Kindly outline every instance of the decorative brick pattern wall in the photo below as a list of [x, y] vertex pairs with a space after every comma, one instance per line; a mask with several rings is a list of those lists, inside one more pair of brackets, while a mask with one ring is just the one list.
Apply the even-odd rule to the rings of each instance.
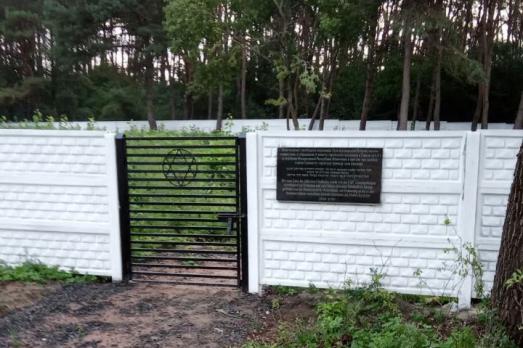
[[[455, 266], [456, 254], [448, 249], [469, 243], [477, 245], [487, 270], [486, 279], [489, 288], [494, 269], [507, 195], [515, 162], [515, 154], [523, 135], [521, 131], [490, 131], [481, 133], [461, 132], [415, 133], [391, 132], [321, 132], [293, 133], [262, 132], [248, 135], [249, 252], [254, 263], [250, 265], [251, 291], [258, 292], [262, 285], [273, 285], [337, 287], [348, 281], [358, 284], [368, 283], [376, 270], [384, 274], [383, 284], [389, 289], [407, 293], [459, 296], [461, 304], [469, 303], [472, 292], [472, 277], [461, 278], [452, 276], [451, 271]], [[381, 204], [374, 205], [282, 202], [276, 201], [276, 155], [278, 147], [380, 147], [384, 149]], [[487, 180], [495, 181], [503, 194], [492, 195]], [[479, 161], [481, 155], [485, 160]]]
[[475, 243], [479, 251], [480, 258], [485, 268], [484, 279], [487, 291], [491, 288], [495, 272], [497, 257], [506, 210], [507, 203], [516, 163], [515, 159], [523, 139], [523, 131], [489, 131], [481, 133], [481, 145], [478, 187], [478, 201]]
[[97, 275], [112, 276], [115, 281], [121, 279], [121, 271], [114, 135], [101, 132], [28, 130], [0, 130], [0, 260], [12, 264], [32, 260], [69, 269], [73, 268], [79, 272]]
[[[411, 247], [375, 246], [328, 243], [316, 244], [310, 243], [265, 241], [263, 245], [264, 263], [264, 278], [267, 282], [276, 283], [294, 282], [295, 285], [305, 286], [312, 284], [323, 287], [337, 287], [345, 282], [350, 281], [357, 284], [371, 283], [371, 269], [376, 269], [385, 275], [382, 282], [384, 286], [403, 292], [432, 294], [444, 290], [450, 291], [451, 284], [448, 284], [449, 272], [441, 270], [441, 265], [435, 259], [449, 261], [450, 255], [430, 249], [423, 249]], [[419, 269], [423, 271], [422, 277], [415, 276]], [[445, 285], [449, 289], [442, 289]]]

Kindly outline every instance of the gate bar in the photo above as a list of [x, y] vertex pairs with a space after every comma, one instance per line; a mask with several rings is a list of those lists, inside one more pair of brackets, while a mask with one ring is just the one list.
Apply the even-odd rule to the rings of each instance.
[[[168, 249], [160, 248], [132, 248], [131, 246], [131, 252], [136, 251], [144, 251], [163, 252], [167, 252], [185, 254], [189, 253], [190, 254], [200, 254], [198, 253], [207, 254], [217, 254], [226, 255], [234, 255], [237, 253], [234, 251], [212, 250], [202, 250], [180, 249], [174, 249], [166, 248]], [[139, 245], [139, 242], [132, 242], [134, 243], [138, 243]], [[140, 257], [138, 256], [132, 256], [135, 257]]]
[[[195, 245], [222, 246], [236, 246], [236, 243], [229, 243], [209, 242], [186, 242], [168, 241], [162, 240], [164, 241], [154, 241], [148, 240], [150, 241], [131, 240], [131, 243], [142, 244], [149, 244], [170, 245]], [[154, 250], [152, 249], [147, 249], [150, 250]]]
[[192, 210], [163, 210], [165, 211], [160, 210], [140, 209], [130, 209], [131, 214], [132, 213], [137, 213], [164, 214], [202, 214], [204, 215], [217, 214], [221, 212], [208, 211], [200, 210], [202, 211]]
[[184, 285], [191, 286], [203, 286], [224, 287], [237, 287], [237, 285], [235, 284], [210, 283], [202, 282], [190, 282], [178, 281], [158, 280], [136, 279], [134, 279], [133, 282], [151, 283], [162, 284]]
[[158, 229], [179, 230], [207, 230], [220, 231], [227, 230], [227, 227], [202, 226], [174, 226], [144, 225], [133, 225], [135, 224], [131, 225], [131, 229]]
[[[219, 182], [223, 183], [232, 182], [236, 183], [236, 179], [218, 178], [213, 179], [209, 179], [201, 178], [203, 179], [190, 178], [186, 178], [188, 179], [183, 179], [184, 181], [189, 182]], [[129, 181], [146, 181], [144, 182], [151, 181], [157, 182], [166, 181], [172, 181], [172, 180], [168, 178], [154, 177], [129, 177]], [[215, 172], [219, 174], [219, 171]], [[183, 187], [180, 188], [183, 189]]]
[[182, 277], [191, 278], [195, 277], [200, 278], [205, 278], [226, 279], [236, 279], [236, 276], [215, 275], [211, 275], [194, 273], [165, 273], [161, 272], [145, 271], [134, 271], [134, 274], [149, 275], [165, 276], [178, 277]]
[[[204, 199], [209, 198], [237, 198], [236, 195], [229, 195], [221, 194], [213, 195], [191, 194], [170, 194], [150, 193], [134, 193], [129, 195], [131, 196], [129, 197], [148, 197], [152, 198], [152, 197], [175, 198], [200, 198]], [[175, 203], [172, 204], [175, 205]], [[130, 202], [133, 203], [135, 202]]]
[[[162, 173], [163, 175], [164, 171], [163, 170], [143, 169], [131, 169], [127, 171], [129, 172], [128, 173]], [[218, 172], [211, 170], [196, 170], [192, 172], [198, 174], [214, 174]], [[222, 174], [234, 174], [237, 172], [233, 170], [220, 170], [219, 173]], [[183, 170], [172, 170], [171, 173], [179, 173], [183, 174], [187, 172]]]
[[162, 268], [183, 269], [183, 268], [190, 269], [200, 269], [221, 270], [236, 270], [236, 267], [218, 266], [210, 266], [188, 265], [167, 265], [163, 264], [143, 263], [132, 263], [133, 266], [142, 267], [158, 268]]
[[[210, 153], [191, 153], [191, 156], [196, 157], [211, 157], [215, 158], [220, 157], [235, 157], [235, 154], [220, 153], [216, 154]], [[169, 153], [128, 153], [129, 158], [130, 157], [151, 157], [162, 158]], [[194, 163], [197, 164], [198, 162]]]
[[207, 190], [228, 191], [234, 191], [235, 187], [226, 186], [224, 187], [220, 186], [190, 187], [183, 187], [177, 188], [173, 186], [138, 186], [132, 185], [128, 187], [131, 189], [135, 189], [156, 190]]
[[198, 261], [219, 262], [223, 262], [232, 263], [236, 261], [234, 259], [226, 258], [213, 258], [191, 257], [179, 257], [157, 256], [131, 256], [133, 260], [134, 259], [148, 259], [169, 260], [190, 261]]
[[204, 238], [221, 238], [225, 239], [225, 238], [229, 239], [236, 238], [238, 237], [234, 235], [224, 235], [220, 234], [216, 235], [212, 234], [179, 234], [157, 233], [141, 233], [133, 232], [132, 231], [131, 236], [151, 236], [172, 237], [183, 237]]

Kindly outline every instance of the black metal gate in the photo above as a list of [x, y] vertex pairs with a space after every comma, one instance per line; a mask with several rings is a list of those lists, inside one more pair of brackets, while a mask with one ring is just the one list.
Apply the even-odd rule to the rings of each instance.
[[247, 285], [247, 231], [246, 206], [245, 139], [234, 137], [193, 137], [154, 137], [146, 136], [134, 137], [117, 136], [117, 153], [119, 177], [120, 212], [123, 273], [125, 280], [145, 282], [164, 282], [189, 285], [240, 286], [245, 289]]

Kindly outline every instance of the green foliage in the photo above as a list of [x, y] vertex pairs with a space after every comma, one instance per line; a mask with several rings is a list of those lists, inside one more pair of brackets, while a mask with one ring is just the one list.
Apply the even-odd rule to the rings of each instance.
[[[373, 282], [365, 287], [357, 288], [348, 287], [341, 291], [329, 290], [322, 292], [322, 297], [316, 308], [317, 317], [306, 322], [299, 319], [294, 323], [282, 323], [275, 341], [268, 344], [249, 342], [243, 347], [255, 348], [284, 347], [288, 348], [319, 347], [386, 348], [462, 348], [491, 347], [516, 348], [508, 338], [494, 313], [486, 306], [480, 311], [479, 324], [482, 328], [474, 330], [459, 320], [445, 314], [438, 303], [435, 308], [434, 302], [425, 297], [401, 295], [384, 290], [380, 284], [383, 276], [374, 270]], [[282, 304], [278, 299], [277, 307], [273, 305], [274, 310], [281, 308]], [[408, 310], [399, 308], [405, 305], [405, 301], [409, 301]]]
[[478, 251], [471, 243], [468, 242], [458, 247], [454, 245], [444, 250], [445, 253], [452, 253], [455, 255], [455, 259], [452, 265], [446, 265], [448, 270], [450, 270], [453, 275], [456, 275], [463, 279], [471, 274], [475, 280], [474, 284], [474, 288], [477, 298], [484, 298], [484, 283], [483, 279], [484, 271], [484, 267], [479, 258]]
[[85, 97], [80, 102], [81, 116], [85, 118], [94, 115], [98, 115], [97, 119], [100, 121], [107, 120], [118, 120], [141, 119], [145, 112], [143, 101], [143, 96], [144, 92], [141, 86], [133, 79], [117, 70], [117, 69], [108, 65], [102, 65], [95, 68], [88, 76], [89, 79], [87, 83]]
[[[400, 96], [403, 56], [401, 38], [405, 21], [410, 19], [417, 43], [412, 62], [413, 80], [420, 78], [419, 110], [422, 119], [430, 97], [430, 84], [435, 58], [430, 42], [431, 35], [442, 29], [444, 39], [441, 43], [443, 70], [441, 83], [443, 120], [470, 121], [477, 97], [476, 84], [486, 77], [479, 58], [478, 11], [467, 14], [467, 5], [477, 9], [478, 1], [460, 3], [444, 2], [444, 12], [426, 2], [414, 1], [411, 6], [403, 6], [400, 2], [349, 0], [264, 1], [246, 0], [69, 0], [45, 0], [23, 1], [0, 0], [0, 114], [8, 115], [10, 121], [29, 119], [35, 110], [54, 115], [67, 115], [70, 120], [85, 120], [92, 116], [99, 120], [141, 120], [146, 118], [146, 97], [151, 95], [157, 120], [189, 117], [188, 108], [195, 108], [190, 118], [198, 119], [206, 115], [209, 98], [215, 113], [218, 88], [223, 89], [223, 114], [239, 115], [242, 58], [247, 58], [246, 101], [248, 117], [264, 118], [273, 117], [279, 107], [293, 107], [298, 116], [311, 116], [320, 97], [327, 99], [326, 112], [330, 118], [357, 119], [361, 111], [369, 59], [369, 40], [378, 22], [377, 44], [378, 66], [369, 119], [395, 119]], [[494, 41], [490, 101], [491, 121], [512, 121], [523, 85], [523, 58], [520, 29], [514, 26], [511, 40]], [[506, 13], [521, 14], [520, 10], [512, 8], [518, 1], [507, 4]], [[390, 19], [389, 38], [381, 33]], [[284, 82], [284, 98], [279, 95], [279, 82]], [[288, 89], [295, 90], [292, 102], [288, 100]], [[330, 81], [330, 69], [334, 70], [332, 87]], [[521, 22], [516, 15], [514, 23]]]
[[378, 330], [365, 331], [359, 330], [355, 332], [352, 347], [369, 347], [376, 348], [380, 347], [395, 348], [406, 348], [429, 347], [436, 341], [434, 334], [430, 329], [413, 324], [404, 322], [398, 317], [392, 317], [384, 322]]
[[[81, 129], [80, 125], [76, 125], [70, 122], [67, 116], [63, 115], [59, 117], [55, 117], [50, 115], [45, 116], [37, 109], [30, 120], [25, 119], [19, 122], [12, 122], [5, 116], [0, 116], [0, 128], [9, 129], [44, 129], [75, 130], [79, 130]], [[92, 116], [88, 118], [88, 122], [85, 130], [102, 130], [95, 125], [95, 120]]]
[[283, 286], [272, 286], [271, 289], [277, 294], [283, 296], [292, 296], [297, 294], [302, 290], [300, 289], [295, 287]]
[[523, 271], [521, 268], [520, 270], [516, 270], [509, 279], [505, 282], [505, 286], [508, 288], [510, 288], [523, 285]]
[[55, 266], [48, 266], [39, 262], [28, 261], [18, 266], [10, 266], [6, 264], [0, 263], [0, 281], [17, 281], [26, 282], [45, 283], [55, 281], [66, 283], [72, 283], [95, 282], [99, 281], [98, 277], [90, 275], [81, 275], [73, 271], [69, 272], [64, 271]]

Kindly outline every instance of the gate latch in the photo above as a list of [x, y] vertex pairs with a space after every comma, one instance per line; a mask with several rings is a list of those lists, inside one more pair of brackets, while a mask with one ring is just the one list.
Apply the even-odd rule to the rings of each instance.
[[217, 214], [218, 220], [223, 221], [227, 221], [227, 234], [232, 236], [233, 232], [234, 220], [237, 220], [240, 216], [240, 215], [236, 213], [223, 212]]

